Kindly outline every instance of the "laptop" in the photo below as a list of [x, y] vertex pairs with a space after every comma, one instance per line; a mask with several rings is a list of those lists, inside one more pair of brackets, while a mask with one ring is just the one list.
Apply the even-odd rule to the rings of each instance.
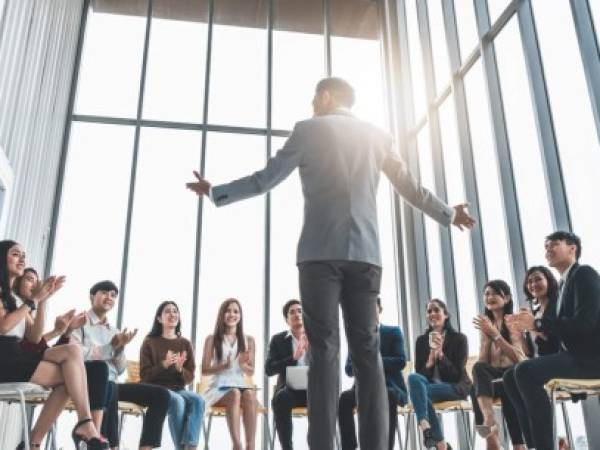
[[307, 390], [308, 374], [308, 366], [288, 366], [286, 369], [286, 384], [290, 389], [297, 390]]

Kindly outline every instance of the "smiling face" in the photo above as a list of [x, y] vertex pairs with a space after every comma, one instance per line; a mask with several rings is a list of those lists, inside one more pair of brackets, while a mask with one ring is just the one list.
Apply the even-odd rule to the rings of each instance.
[[485, 306], [489, 311], [503, 310], [504, 306], [509, 300], [504, 296], [500, 294], [500, 293], [490, 286], [487, 286], [484, 291], [484, 300]]
[[548, 297], [548, 281], [543, 273], [539, 271], [533, 271], [527, 278], [527, 289], [531, 296], [538, 299]]
[[20, 281], [17, 295], [24, 299], [32, 299], [33, 295], [33, 291], [38, 282], [38, 277], [34, 271], [28, 270], [24, 272], [24, 273]]
[[21, 245], [17, 244], [10, 248], [7, 254], [7, 269], [9, 278], [15, 278], [23, 275], [25, 267], [25, 259], [26, 255]]
[[164, 328], [176, 328], [179, 322], [179, 311], [176, 305], [172, 304], [168, 304], [163, 308], [159, 317], [157, 317], [158, 320]]
[[563, 240], [545, 240], [545, 256], [549, 266], [555, 268], [561, 272], [565, 270], [575, 262], [577, 258], [577, 246], [574, 244], [570, 244]]
[[448, 318], [447, 314], [437, 301], [430, 301], [427, 306], [427, 322], [432, 329], [436, 330], [440, 330], [444, 328], [445, 323]]
[[109, 312], [114, 306], [117, 296], [117, 292], [113, 290], [98, 290], [95, 294], [91, 295], [92, 308], [97, 315], [103, 315]]
[[232, 328], [237, 326], [241, 318], [241, 314], [240, 309], [237, 303], [233, 301], [228, 304], [223, 313], [223, 321], [226, 327], [230, 327]]

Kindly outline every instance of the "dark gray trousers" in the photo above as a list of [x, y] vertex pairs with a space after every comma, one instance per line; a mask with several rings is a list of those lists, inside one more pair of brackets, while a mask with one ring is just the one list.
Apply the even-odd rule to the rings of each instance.
[[349, 349], [355, 375], [358, 403], [359, 441], [361, 448], [372, 450], [388, 450], [388, 404], [382, 361], [380, 355], [376, 300], [379, 294], [382, 268], [365, 263], [345, 261], [319, 261], [299, 264], [300, 292], [306, 333], [310, 344], [310, 366], [308, 376], [308, 442], [310, 450], [333, 450], [338, 406], [340, 366], [339, 307], [341, 306]]

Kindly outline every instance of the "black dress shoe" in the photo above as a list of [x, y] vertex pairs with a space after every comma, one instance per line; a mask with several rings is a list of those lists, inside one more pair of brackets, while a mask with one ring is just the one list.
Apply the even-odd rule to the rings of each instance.
[[432, 429], [430, 428], [429, 428], [422, 431], [424, 447], [428, 449], [435, 448], [437, 443], [436, 439], [434, 438]]

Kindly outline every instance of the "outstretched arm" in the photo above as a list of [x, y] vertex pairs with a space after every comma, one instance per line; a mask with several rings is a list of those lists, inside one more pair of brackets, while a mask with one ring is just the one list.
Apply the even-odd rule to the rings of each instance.
[[196, 172], [194, 172], [197, 181], [186, 184], [187, 188], [193, 191], [198, 195], [209, 195], [216, 206], [222, 206], [268, 192], [287, 177], [293, 170], [301, 164], [302, 150], [305, 144], [301, 125], [297, 124], [292, 134], [282, 149], [277, 152], [275, 156], [269, 159], [265, 168], [253, 174], [225, 184], [214, 186]]

